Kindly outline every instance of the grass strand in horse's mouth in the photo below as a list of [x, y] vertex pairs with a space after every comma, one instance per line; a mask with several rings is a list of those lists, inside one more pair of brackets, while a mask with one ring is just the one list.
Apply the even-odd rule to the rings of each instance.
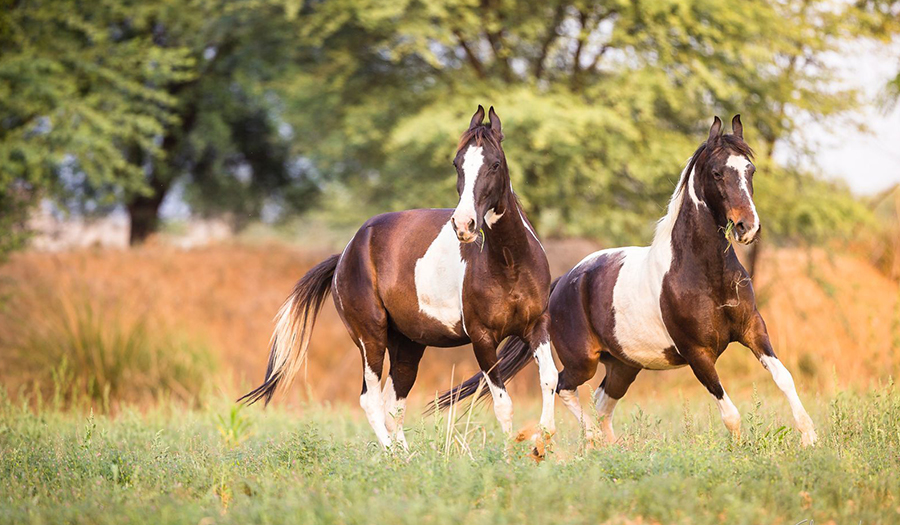
[[730, 218], [724, 228], [723, 227], [724, 236], [728, 244], [726, 247], [725, 251], [732, 247], [733, 244], [737, 239], [734, 232], [735, 226], [734, 222]]

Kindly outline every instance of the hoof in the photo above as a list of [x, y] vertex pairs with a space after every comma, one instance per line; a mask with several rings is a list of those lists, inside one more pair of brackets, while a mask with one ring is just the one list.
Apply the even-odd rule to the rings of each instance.
[[811, 429], [801, 434], [801, 444], [804, 448], [816, 445], [818, 439], [815, 430]]

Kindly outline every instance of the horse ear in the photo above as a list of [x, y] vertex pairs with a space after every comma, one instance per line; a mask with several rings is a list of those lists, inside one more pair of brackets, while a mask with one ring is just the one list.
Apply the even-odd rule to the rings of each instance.
[[493, 106], [491, 106], [488, 115], [491, 126], [491, 130], [499, 137], [502, 137], [501, 122], [498, 116], [494, 110]]
[[740, 114], [736, 114], [732, 121], [732, 125], [733, 135], [743, 140], [743, 129], [742, 124], [740, 118]]
[[709, 132], [709, 136], [707, 142], [712, 143], [720, 134], [722, 126], [722, 122], [717, 115], [715, 116], [714, 121], [711, 127]]
[[485, 114], [483, 106], [479, 105], [470, 122], [469, 129], [472, 129], [482, 124]]

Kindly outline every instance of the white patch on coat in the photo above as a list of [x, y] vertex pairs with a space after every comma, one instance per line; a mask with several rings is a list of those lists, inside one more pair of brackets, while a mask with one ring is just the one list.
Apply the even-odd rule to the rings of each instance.
[[753, 216], [753, 223], [744, 236], [751, 238], [755, 235], [760, 225], [760, 220], [751, 193], [750, 195], [748, 180], [749, 176], [747, 171], [751, 163], [745, 156], [735, 155], [730, 155], [726, 165], [737, 171], [739, 178], [740, 187], [746, 198], [749, 203]]
[[612, 248], [598, 251], [588, 255], [573, 267], [573, 271], [582, 267], [588, 265], [593, 262], [600, 257], [606, 255], [611, 255], [617, 253], [623, 249], [621, 248]]
[[414, 280], [419, 310], [425, 315], [439, 322], [456, 335], [456, 327], [462, 318], [462, 288], [467, 264], [461, 258], [460, 244], [449, 221], [442, 228], [423, 256], [415, 263]]
[[360, 340], [361, 347], [364, 358], [364, 379], [366, 386], [366, 392], [360, 396], [360, 404], [366, 414], [368, 420], [382, 446], [386, 448], [391, 445], [391, 440], [385, 422], [384, 404], [383, 402], [380, 382], [376, 374], [369, 366], [366, 356], [365, 344]]
[[479, 146], [472, 145], [465, 151], [462, 168], [464, 181], [463, 190], [457, 207], [452, 216], [456, 219], [457, 227], [461, 228], [466, 226], [466, 221], [475, 220], [475, 197], [474, 193], [476, 184], [484, 161], [483, 148]]
[[761, 363], [771, 374], [774, 381], [779, 388], [786, 396], [790, 405], [797, 429], [801, 434], [803, 445], [809, 445], [814, 444], [817, 440], [817, 436], [811, 419], [800, 401], [792, 376], [780, 360], [772, 356], [763, 355], [760, 359]]
[[705, 205], [705, 203], [700, 200], [697, 195], [695, 187], [695, 171], [696, 170], [692, 169], [688, 178], [687, 184], [689, 195], [691, 200], [695, 206], [695, 208], [699, 208], [701, 204]]
[[717, 399], [717, 406], [726, 428], [739, 438], [740, 435], [741, 417], [739, 411], [730, 399], [726, 392], [724, 393], [722, 399]]
[[388, 431], [395, 439], [399, 443], [406, 449], [408, 445], [405, 438], [403, 427], [406, 405], [406, 399], [402, 398], [398, 399], [392, 377], [389, 376], [384, 387], [384, 407], [386, 427]]
[[490, 208], [486, 213], [484, 217], [484, 222], [487, 227], [490, 228], [500, 220], [505, 213], [505, 212], [498, 214], [496, 213], [494, 208]]
[[500, 424], [502, 431], [509, 436], [512, 432], [512, 419], [513, 409], [511, 400], [507, 391], [503, 386], [494, 385], [486, 373], [482, 373], [485, 380], [488, 386], [492, 396], [495, 414]]
[[538, 365], [542, 392], [542, 410], [540, 422], [542, 429], [552, 433], [556, 431], [554, 412], [555, 393], [557, 385], [559, 373], [553, 360], [549, 341], [539, 344], [535, 350], [534, 355]]
[[[668, 206], [667, 214], [658, 222], [653, 242], [650, 247], [634, 247], [622, 248], [622, 264], [613, 291], [613, 307], [615, 319], [614, 334], [625, 355], [645, 368], [656, 370], [674, 368], [665, 357], [665, 350], [675, 345], [664, 324], [660, 303], [663, 280], [670, 268], [672, 260], [672, 235], [685, 195], [680, 181]], [[685, 177], [686, 167], [681, 177]]]

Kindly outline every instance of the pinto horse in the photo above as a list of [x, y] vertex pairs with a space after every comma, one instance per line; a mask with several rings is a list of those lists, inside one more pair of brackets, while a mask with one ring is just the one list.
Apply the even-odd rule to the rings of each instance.
[[[606, 440], [615, 442], [612, 420], [614, 408], [642, 369], [659, 370], [688, 366], [715, 399], [724, 423], [736, 438], [740, 436], [740, 415], [723, 388], [714, 366], [729, 343], [736, 341], [748, 346], [787, 397], [804, 446], [817, 442], [814, 427], [798, 396], [791, 375], [774, 353], [763, 318], [758, 311], [750, 278], [736, 256], [731, 241], [748, 244], [756, 240], [761, 226], [752, 197], [754, 170], [752, 151], [743, 139], [742, 126], [739, 115], [732, 120], [732, 134], [720, 135], [722, 123], [716, 116], [707, 140], [697, 149], [684, 170], [664, 217], [659, 221], [651, 246], [610, 249], [591, 254], [553, 284], [550, 298], [551, 338], [564, 369], [559, 374], [557, 392], [591, 438], [595, 430], [582, 410], [576, 388], [593, 377], [601, 361], [607, 374], [593, 396]], [[471, 379], [451, 394], [454, 399], [472, 395]], [[508, 348], [507, 358], [511, 360], [525, 348]], [[519, 369], [528, 363], [519, 359]]]
[[[296, 285], [278, 313], [264, 383], [240, 399], [250, 403], [263, 399], [268, 403], [277, 389], [286, 389], [304, 361], [317, 314], [330, 290], [337, 310], [363, 359], [363, 381], [360, 403], [380, 443], [387, 448], [394, 439], [404, 447], [408, 446], [402, 429], [407, 395], [412, 387], [426, 346], [453, 347], [470, 343], [494, 401], [495, 413], [505, 434], [512, 434], [512, 404], [498, 365], [497, 347], [506, 337], [531, 351], [539, 365], [544, 403], [541, 425], [551, 433], [554, 429], [553, 402], [558, 374], [550, 350], [548, 305], [550, 276], [546, 255], [513, 190], [502, 145], [501, 121], [491, 106], [486, 125], [484, 108], [480, 105], [459, 142], [453, 163], [457, 172], [457, 189], [460, 197], [456, 209], [424, 209], [382, 214], [367, 220], [340, 255], [333, 255], [309, 271]], [[382, 394], [381, 379], [386, 349], [390, 358], [390, 371]]]

